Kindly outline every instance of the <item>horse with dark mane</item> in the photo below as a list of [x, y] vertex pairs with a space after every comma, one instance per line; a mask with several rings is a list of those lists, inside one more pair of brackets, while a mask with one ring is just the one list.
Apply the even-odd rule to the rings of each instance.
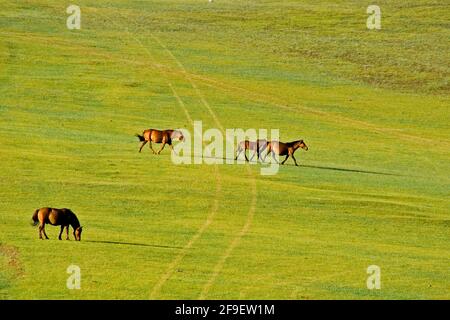
[[247, 157], [246, 152], [247, 150], [251, 151], [250, 150], [254, 152], [251, 158], [250, 158], [250, 162], [254, 157], [256, 155], [258, 155], [258, 159], [261, 159], [261, 154], [266, 148], [269, 142], [265, 139], [258, 139], [256, 142], [247, 140], [241, 141], [238, 145], [237, 149], [237, 153], [235, 159], [236, 160], [237, 160], [239, 156], [243, 151], [246, 161], [249, 161]]
[[[159, 154], [164, 148], [167, 143], [173, 151], [172, 140], [177, 139], [180, 141], [184, 141], [184, 136], [180, 130], [171, 130], [173, 129], [165, 130], [148, 129], [143, 131], [142, 135], [136, 134], [136, 135], [142, 143], [139, 150], [140, 153], [142, 149], [147, 142], [149, 143], [149, 146], [153, 153], [154, 154]], [[163, 143], [159, 151], [155, 152], [152, 147], [152, 142], [159, 143]]]
[[299, 148], [301, 148], [307, 151], [308, 147], [303, 140], [298, 140], [291, 142], [285, 143], [277, 141], [270, 141], [267, 146], [267, 150], [266, 157], [264, 157], [264, 161], [268, 154], [271, 153], [274, 160], [277, 161], [275, 155], [282, 156], [287, 156], [280, 164], [284, 164], [290, 156], [292, 157], [296, 166], [298, 166], [297, 162], [294, 156], [295, 151]]
[[61, 229], [58, 239], [62, 240], [61, 236], [63, 232], [64, 228], [66, 228], [66, 240], [69, 240], [69, 224], [74, 230], [73, 234], [76, 241], [81, 241], [82, 228], [76, 215], [69, 209], [64, 208], [60, 209], [45, 207], [40, 209], [36, 209], [32, 217], [33, 225], [36, 226], [39, 222], [39, 238], [43, 240], [42, 233], [46, 239], [49, 239], [45, 231], [45, 224], [49, 224], [55, 226], [61, 225]]

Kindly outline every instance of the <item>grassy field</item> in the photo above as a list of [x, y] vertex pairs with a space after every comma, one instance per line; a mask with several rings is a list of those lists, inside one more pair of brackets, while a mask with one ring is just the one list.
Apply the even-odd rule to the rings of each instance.
[[[210, 4], [206, 0], [110, 1], [75, 1], [81, 7], [81, 30], [66, 29], [68, 1], [30, 0], [26, 1], [0, 0], [0, 299], [433, 299], [450, 299], [450, 218], [449, 214], [450, 130], [450, 50], [449, 5], [441, 1], [376, 1], [382, 11], [382, 30], [368, 30], [366, 25], [368, 1], [244, 1], [218, 0]], [[311, 149], [297, 152], [298, 168], [290, 161], [274, 176], [260, 176], [259, 165], [173, 165], [168, 149], [156, 156], [146, 147], [140, 155], [135, 134], [146, 128], [192, 128], [192, 120], [202, 120], [204, 128], [278, 128], [283, 142], [303, 138]], [[60, 228], [47, 226], [49, 241], [38, 240], [38, 231], [29, 224], [34, 209], [45, 206], [72, 208], [84, 227], [82, 242], [56, 240]], [[67, 268], [71, 263], [81, 267], [81, 291], [66, 288]], [[381, 290], [367, 290], [368, 265], [381, 267]]]

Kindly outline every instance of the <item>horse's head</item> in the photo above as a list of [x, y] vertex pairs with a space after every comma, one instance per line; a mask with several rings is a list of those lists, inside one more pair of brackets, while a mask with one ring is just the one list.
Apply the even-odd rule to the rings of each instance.
[[74, 236], [76, 241], [81, 241], [81, 239], [82, 227], [80, 226], [81, 227], [77, 227], [74, 231]]
[[183, 134], [182, 131], [178, 130], [174, 130], [176, 131], [173, 131], [172, 138], [176, 138], [180, 141], [182, 142], [186, 139], [185, 138]]
[[308, 150], [308, 146], [306, 144], [303, 140], [300, 140], [297, 142], [297, 146], [305, 150], [306, 151]]

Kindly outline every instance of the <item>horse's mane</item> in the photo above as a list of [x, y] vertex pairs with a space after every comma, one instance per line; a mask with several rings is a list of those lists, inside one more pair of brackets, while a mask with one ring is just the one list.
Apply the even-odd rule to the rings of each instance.
[[303, 142], [303, 139], [299, 139], [301, 140], [298, 140], [286, 143], [289, 145], [294, 145], [294, 144]]
[[74, 227], [75, 230], [77, 228], [81, 226], [80, 225], [79, 221], [77, 217], [70, 209], [66, 209], [69, 214], [71, 217], [71, 223], [72, 227]]

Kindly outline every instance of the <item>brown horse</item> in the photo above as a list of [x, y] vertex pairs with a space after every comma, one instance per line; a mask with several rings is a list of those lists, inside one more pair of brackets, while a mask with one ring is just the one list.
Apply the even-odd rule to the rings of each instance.
[[45, 231], [45, 224], [50, 224], [55, 226], [60, 225], [61, 229], [58, 239], [62, 241], [61, 236], [65, 226], [66, 230], [66, 240], [69, 240], [69, 224], [74, 230], [73, 234], [76, 241], [81, 241], [82, 228], [76, 215], [69, 209], [64, 208], [60, 209], [44, 207], [35, 211], [32, 217], [33, 225], [37, 225], [39, 222], [39, 238], [43, 240], [42, 233], [46, 239], [49, 239]]
[[[184, 141], [184, 137], [181, 131], [177, 130], [164, 130], [148, 129], [143, 131], [142, 135], [136, 134], [136, 135], [142, 143], [140, 147], [139, 153], [148, 141], [150, 148], [154, 154], [159, 154], [164, 148], [167, 143], [173, 151], [172, 140], [177, 139], [180, 141]], [[158, 152], [155, 152], [152, 147], [152, 142], [158, 143], [162, 143], [162, 146]]]
[[286, 157], [281, 164], [284, 164], [290, 156], [292, 157], [296, 166], [298, 166], [297, 162], [294, 156], [295, 151], [299, 148], [301, 148], [307, 151], [308, 147], [303, 140], [299, 140], [291, 142], [285, 143], [277, 141], [270, 141], [267, 146], [267, 152], [265, 159], [270, 152], [274, 160], [277, 161], [275, 155], [282, 156], [286, 156]]
[[250, 157], [250, 161], [254, 158], [255, 155], [258, 155], [258, 159], [262, 160], [261, 155], [261, 154], [266, 148], [269, 142], [265, 139], [259, 139], [255, 142], [247, 140], [243, 141], [242, 141], [238, 144], [236, 157], [235, 158], [236, 161], [240, 155], [243, 151], [246, 161], [249, 161], [247, 157], [246, 152], [248, 150], [250, 150], [254, 152], [251, 158]]

